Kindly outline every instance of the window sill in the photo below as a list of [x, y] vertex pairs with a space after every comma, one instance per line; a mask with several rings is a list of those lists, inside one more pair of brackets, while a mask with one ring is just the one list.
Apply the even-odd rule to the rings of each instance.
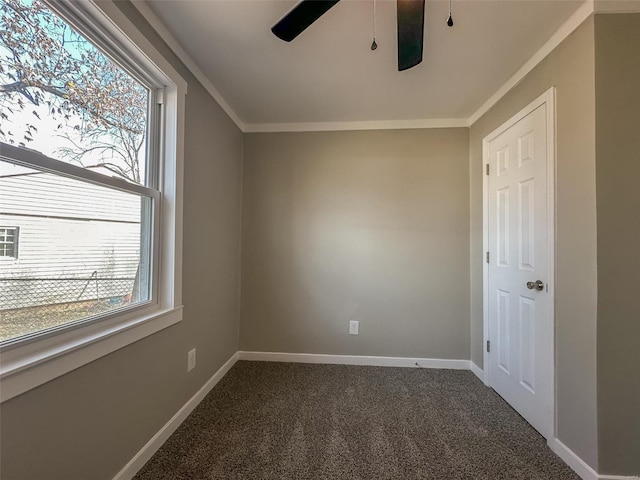
[[124, 318], [111, 325], [98, 324], [88, 325], [86, 329], [79, 329], [78, 333], [64, 338], [59, 338], [44, 347], [38, 342], [6, 350], [0, 353], [0, 403], [10, 399], [126, 346], [177, 323], [182, 320], [183, 306], [165, 310], [156, 310], [134, 318]]

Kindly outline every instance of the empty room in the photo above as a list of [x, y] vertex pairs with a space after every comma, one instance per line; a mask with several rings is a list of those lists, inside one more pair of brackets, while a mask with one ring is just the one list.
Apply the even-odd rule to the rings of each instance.
[[640, 253], [640, 1], [631, 0], [0, 0], [0, 479], [5, 480], [337, 479], [636, 480], [640, 478], [640, 307], [637, 290]]

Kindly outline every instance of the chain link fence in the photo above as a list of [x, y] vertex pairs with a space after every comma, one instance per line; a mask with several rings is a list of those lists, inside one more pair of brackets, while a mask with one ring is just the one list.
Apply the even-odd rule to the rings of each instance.
[[96, 271], [90, 277], [80, 278], [0, 278], [0, 341], [57, 326], [111, 310], [126, 305], [130, 302], [135, 278], [99, 278]]

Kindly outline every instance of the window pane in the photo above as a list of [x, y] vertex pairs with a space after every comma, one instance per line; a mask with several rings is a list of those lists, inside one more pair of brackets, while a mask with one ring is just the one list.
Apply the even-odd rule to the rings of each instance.
[[149, 91], [41, 2], [30, 0], [0, 0], [0, 111], [0, 141], [38, 151], [47, 156], [85, 167], [102, 166], [104, 174], [120, 176], [136, 183], [146, 184], [146, 146]]
[[4, 227], [0, 227], [0, 257], [16, 257], [17, 245], [17, 231], [18, 229], [14, 227], [10, 228]]
[[11, 225], [19, 231], [19, 253], [17, 258], [0, 257], [0, 341], [11, 339], [131, 306], [150, 299], [150, 244], [153, 206], [150, 198], [16, 165], [0, 159], [0, 225]]

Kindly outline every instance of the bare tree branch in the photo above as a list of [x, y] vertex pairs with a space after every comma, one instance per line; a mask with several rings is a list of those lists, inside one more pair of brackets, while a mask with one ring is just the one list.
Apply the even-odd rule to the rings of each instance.
[[[38, 106], [49, 106], [50, 118], [56, 119], [62, 137], [67, 139], [69, 146], [59, 149], [58, 153], [72, 161], [82, 164], [83, 159], [98, 154], [107, 158], [132, 180], [140, 182], [139, 156], [146, 137], [147, 90], [68, 25], [38, 0], [0, 0], [0, 113], [0, 118], [10, 122], [12, 114], [26, 108], [25, 102]], [[28, 127], [22, 134], [26, 142], [33, 140], [35, 127]], [[11, 131], [0, 131], [0, 137], [13, 142]], [[69, 132], [78, 132], [78, 138], [73, 138]]]

